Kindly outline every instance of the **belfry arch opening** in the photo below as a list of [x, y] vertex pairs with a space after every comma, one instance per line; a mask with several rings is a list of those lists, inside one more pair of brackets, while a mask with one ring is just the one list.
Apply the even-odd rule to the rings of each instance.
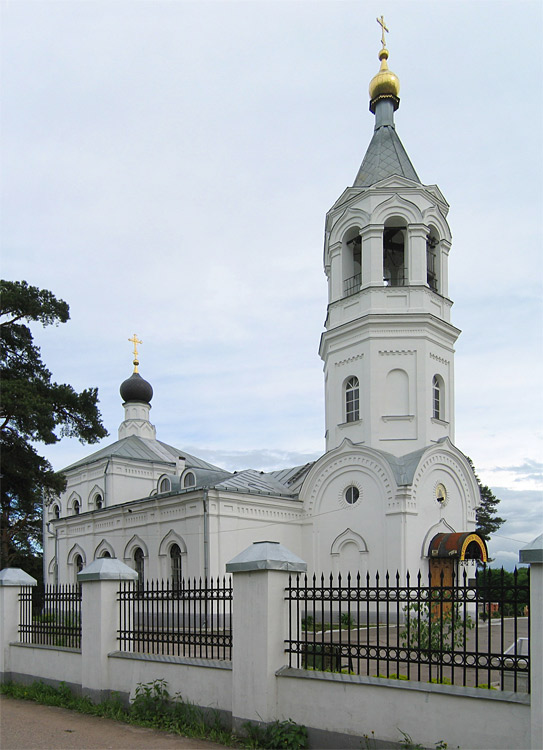
[[431, 227], [426, 240], [426, 256], [427, 278], [427, 283], [431, 290], [437, 293], [440, 293], [440, 288], [439, 267], [440, 263], [439, 254], [439, 237], [435, 228]]
[[361, 251], [362, 245], [359, 227], [352, 227], [346, 234], [343, 240], [343, 250], [342, 254], [343, 260], [343, 297], [350, 296], [358, 292], [360, 288], [362, 280], [361, 271]]
[[386, 221], [383, 231], [383, 281], [385, 286], [405, 286], [407, 278], [406, 255], [406, 238], [407, 230], [403, 219], [395, 218]]

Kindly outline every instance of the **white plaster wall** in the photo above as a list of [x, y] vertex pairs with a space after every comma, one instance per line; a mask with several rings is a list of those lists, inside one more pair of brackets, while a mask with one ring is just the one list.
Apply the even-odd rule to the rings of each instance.
[[523, 750], [530, 748], [530, 705], [525, 702], [521, 703], [506, 699], [513, 694], [488, 694], [485, 690], [434, 685], [422, 690], [391, 680], [366, 678], [367, 684], [359, 684], [363, 678], [332, 675], [323, 679], [307, 673], [308, 677], [294, 677], [278, 676], [278, 699], [277, 714], [279, 719], [291, 719], [308, 727], [350, 734], [361, 737], [375, 733], [375, 739], [398, 743], [402, 738], [400, 730], [410, 735], [415, 743], [430, 748], [443, 739], [452, 749], [458, 747], [473, 750]]
[[210, 501], [210, 573], [212, 577], [225, 576], [225, 564], [256, 541], [278, 541], [291, 550], [301, 550], [301, 528], [300, 524], [303, 508], [300, 502], [281, 499], [261, 498], [252, 499], [236, 497], [231, 495], [222, 495], [219, 501]]

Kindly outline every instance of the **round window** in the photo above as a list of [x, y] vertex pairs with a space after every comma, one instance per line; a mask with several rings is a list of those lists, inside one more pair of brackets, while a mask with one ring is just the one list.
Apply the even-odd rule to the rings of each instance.
[[447, 492], [445, 487], [442, 483], [438, 483], [435, 489], [435, 498], [438, 503], [442, 506], [446, 505], [448, 499], [447, 496]]
[[349, 486], [345, 492], [345, 499], [347, 503], [351, 505], [355, 504], [358, 500], [360, 495], [358, 488], [354, 486]]

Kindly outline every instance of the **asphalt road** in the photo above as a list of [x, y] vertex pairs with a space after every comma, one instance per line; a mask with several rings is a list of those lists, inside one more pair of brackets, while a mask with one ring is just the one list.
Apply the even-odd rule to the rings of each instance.
[[82, 714], [62, 708], [42, 705], [29, 701], [17, 700], [0, 695], [0, 747], [4, 750], [183, 750], [226, 750], [226, 746], [203, 740], [192, 739], [126, 724], [108, 719]]

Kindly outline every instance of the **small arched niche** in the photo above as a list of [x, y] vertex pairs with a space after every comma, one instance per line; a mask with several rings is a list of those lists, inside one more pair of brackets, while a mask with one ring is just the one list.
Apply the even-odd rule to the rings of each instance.
[[409, 378], [407, 372], [402, 369], [397, 368], [389, 371], [386, 377], [386, 414], [392, 416], [403, 416], [409, 414]]
[[392, 217], [386, 220], [383, 231], [383, 281], [385, 286], [404, 286], [407, 282], [407, 253], [406, 242], [407, 230], [405, 220], [400, 217]]

